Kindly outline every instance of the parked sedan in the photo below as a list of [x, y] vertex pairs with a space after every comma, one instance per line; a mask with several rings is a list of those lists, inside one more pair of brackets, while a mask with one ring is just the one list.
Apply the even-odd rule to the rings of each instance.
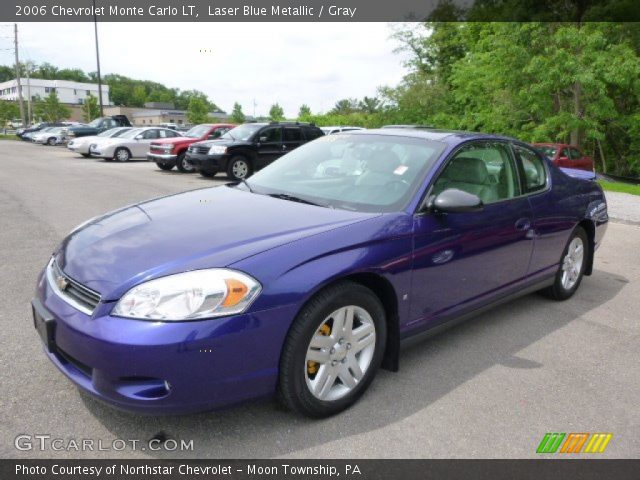
[[114, 138], [122, 136], [125, 133], [133, 129], [132, 127], [117, 127], [105, 131], [95, 136], [87, 136], [76, 138], [72, 138], [67, 144], [67, 148], [73, 152], [81, 154], [84, 158], [89, 158], [91, 155], [89, 150], [92, 144], [97, 144], [101, 139], [110, 138]]
[[51, 146], [58, 145], [65, 143], [67, 139], [67, 127], [50, 127], [34, 133], [31, 136], [32, 142], [40, 144], [46, 144]]
[[[332, 415], [350, 406], [367, 390], [380, 366], [397, 371], [401, 344], [436, 331], [498, 303], [539, 289], [555, 300], [569, 299], [593, 268], [595, 250], [600, 246], [608, 219], [605, 198], [598, 183], [568, 176], [532, 147], [507, 137], [420, 129], [379, 129], [322, 137], [296, 149], [249, 178], [235, 184], [187, 192], [129, 206], [91, 220], [77, 227], [62, 241], [38, 279], [33, 303], [34, 321], [49, 359], [79, 388], [117, 407], [147, 413], [177, 413], [219, 408], [257, 397], [278, 396], [289, 408], [313, 417]], [[336, 168], [321, 168], [328, 161]]]
[[151, 142], [158, 139], [179, 137], [183, 134], [170, 129], [155, 127], [147, 127], [128, 131], [117, 137], [108, 139], [95, 143], [90, 146], [90, 152], [91, 156], [124, 162], [134, 159], [146, 159], [147, 154]]
[[553, 163], [559, 167], [571, 168], [590, 171], [594, 171], [594, 163], [592, 159], [584, 154], [579, 147], [567, 144], [547, 143], [537, 143], [533, 145], [544, 154], [551, 159]]

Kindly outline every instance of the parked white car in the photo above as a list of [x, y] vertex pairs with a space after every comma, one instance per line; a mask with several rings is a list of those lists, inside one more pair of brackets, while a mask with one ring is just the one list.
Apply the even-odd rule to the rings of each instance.
[[31, 136], [32, 142], [42, 144], [52, 145], [50, 146], [62, 144], [67, 141], [67, 131], [66, 127], [50, 127], [37, 132]]
[[91, 156], [89, 149], [92, 144], [98, 144], [101, 139], [119, 137], [128, 131], [133, 130], [133, 127], [117, 127], [105, 131], [95, 136], [89, 136], [73, 138], [68, 142], [67, 147], [70, 150], [81, 155], [86, 158]]
[[322, 131], [323, 131], [325, 135], [331, 135], [337, 133], [356, 130], [364, 130], [364, 128], [362, 127], [344, 126], [328, 126], [324, 127], [320, 127]]
[[96, 157], [124, 162], [134, 159], [146, 159], [149, 148], [151, 142], [158, 139], [179, 137], [183, 134], [170, 129], [157, 127], [147, 127], [145, 128], [139, 128], [128, 131], [118, 137], [105, 139], [91, 145], [90, 150], [91, 156]]

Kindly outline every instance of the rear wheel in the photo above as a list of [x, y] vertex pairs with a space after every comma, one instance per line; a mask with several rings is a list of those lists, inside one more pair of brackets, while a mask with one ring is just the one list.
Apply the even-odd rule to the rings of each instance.
[[248, 177], [252, 174], [252, 170], [250, 161], [243, 156], [238, 155], [231, 158], [228, 164], [227, 169], [227, 174], [230, 179], [238, 181], [244, 179]]
[[358, 400], [371, 383], [381, 363], [386, 339], [386, 326], [385, 311], [378, 297], [366, 287], [352, 282], [342, 282], [320, 292], [300, 311], [287, 336], [280, 363], [279, 395], [284, 404], [290, 408], [305, 415], [318, 418], [333, 415], [347, 408]]
[[161, 170], [168, 171], [172, 169], [173, 167], [173, 165], [161, 164], [163, 163], [156, 162], [156, 164]]
[[122, 162], [126, 162], [130, 160], [131, 156], [131, 155], [128, 149], [124, 148], [119, 148], [114, 152], [114, 156], [113, 159]]
[[51, 146], [55, 146], [56, 142], [56, 139], [53, 137], [52, 137], [47, 140], [47, 144]]
[[553, 285], [543, 290], [542, 293], [550, 298], [557, 300], [565, 300], [571, 297], [577, 290], [583, 278], [589, 251], [589, 243], [587, 235], [585, 231], [582, 227], [576, 227], [563, 253], [559, 267]]
[[90, 154], [86, 153], [81, 153], [81, 156], [85, 158], [90, 158], [91, 156]]
[[176, 163], [177, 168], [180, 172], [185, 173], [192, 173], [195, 171], [195, 167], [192, 165], [187, 161], [185, 153], [179, 154]]

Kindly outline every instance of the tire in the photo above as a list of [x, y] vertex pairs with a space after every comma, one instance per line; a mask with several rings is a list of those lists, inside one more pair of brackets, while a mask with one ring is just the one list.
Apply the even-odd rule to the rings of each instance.
[[213, 172], [210, 170], [199, 170], [200, 175], [201, 175], [206, 178], [211, 178], [215, 177], [217, 172]]
[[168, 171], [172, 170], [173, 166], [174, 165], [169, 165], [156, 162], [156, 164], [161, 170]]
[[87, 153], [88, 154], [82, 153], [81, 152], [81, 156], [85, 158], [91, 158], [91, 155]]
[[130, 161], [131, 155], [130, 151], [126, 148], [121, 147], [116, 149], [114, 153], [113, 160], [121, 162], [126, 162]]
[[227, 168], [227, 172], [228, 178], [237, 181], [248, 178], [252, 173], [252, 169], [251, 162], [245, 157], [241, 155], [238, 155], [231, 158], [228, 163]]
[[[355, 403], [370, 385], [382, 362], [386, 340], [386, 320], [385, 311], [379, 299], [371, 290], [355, 282], [344, 281], [324, 289], [309, 301], [298, 314], [288, 333], [280, 360], [278, 394], [285, 407], [312, 418], [321, 418], [337, 414]], [[351, 317], [353, 328], [338, 332], [341, 317], [345, 319]], [[310, 356], [317, 360], [309, 360]]]
[[183, 173], [191, 173], [195, 172], [195, 167], [186, 161], [186, 155], [184, 152], [179, 155], [178, 156], [176, 162], [176, 166], [179, 171]]
[[47, 140], [47, 145], [51, 146], [55, 146], [56, 144], [56, 139], [52, 137]]
[[584, 229], [578, 226], [572, 234], [563, 252], [553, 285], [541, 291], [546, 296], [555, 300], [562, 301], [567, 299], [574, 295], [581, 283], [590, 253], [589, 249], [590, 247], [588, 237]]

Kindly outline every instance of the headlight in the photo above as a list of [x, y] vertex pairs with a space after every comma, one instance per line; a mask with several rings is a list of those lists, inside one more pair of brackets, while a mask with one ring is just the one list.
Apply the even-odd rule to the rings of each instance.
[[169, 151], [173, 150], [174, 146], [175, 145], [169, 144], [162, 144], [164, 145], [160, 145], [160, 148], [164, 149], [165, 151]]
[[131, 289], [122, 297], [112, 311], [115, 316], [149, 320], [169, 321], [192, 320], [236, 314], [245, 311], [261, 291], [261, 285], [255, 280], [247, 275], [237, 271], [226, 269], [206, 269], [171, 275], [146, 282]]
[[209, 150], [209, 154], [213, 154], [211, 155], [218, 154], [222, 154], [226, 153], [227, 149], [227, 148], [223, 146], [213, 145]]

